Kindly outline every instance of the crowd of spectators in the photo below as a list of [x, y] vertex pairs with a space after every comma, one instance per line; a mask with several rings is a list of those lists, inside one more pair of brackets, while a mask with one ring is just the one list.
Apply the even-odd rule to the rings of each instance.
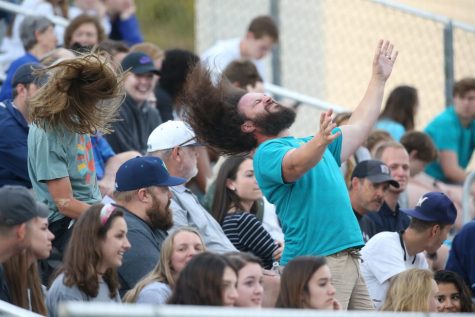
[[[264, 59], [279, 40], [278, 28], [270, 16], [254, 17], [243, 37], [219, 42], [199, 56], [183, 49], [161, 50], [156, 44], [143, 42], [133, 0], [77, 1], [70, 7], [64, 1], [26, 0], [21, 5], [38, 11], [39, 16], [16, 16], [11, 36], [2, 43], [12, 48], [0, 62], [7, 65], [0, 97], [0, 299], [43, 315], [58, 316], [60, 303], [68, 301], [315, 309], [429, 312], [473, 312], [475, 293], [475, 221], [463, 225], [461, 218], [461, 187], [469, 171], [465, 170], [475, 149], [475, 78], [464, 78], [454, 83], [454, 101], [422, 131], [416, 131], [415, 118], [422, 103], [414, 86], [398, 86], [390, 93], [385, 106], [381, 109], [386, 81], [396, 69], [398, 52], [389, 41], [379, 41], [373, 58], [371, 80], [355, 111], [335, 116], [331, 110], [322, 112], [315, 135], [298, 139], [288, 132], [299, 110], [281, 104], [264, 93]], [[46, 17], [57, 14], [71, 20], [66, 28], [57, 27]]]

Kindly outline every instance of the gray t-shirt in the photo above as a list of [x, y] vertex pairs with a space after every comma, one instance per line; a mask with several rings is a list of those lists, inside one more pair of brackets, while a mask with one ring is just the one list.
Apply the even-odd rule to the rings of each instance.
[[51, 223], [65, 217], [59, 211], [50, 194], [47, 186], [46, 181], [67, 177], [69, 177], [72, 187], [73, 197], [78, 200], [90, 204], [100, 203], [101, 197], [96, 176], [91, 139], [89, 135], [82, 135], [71, 132], [63, 128], [52, 129], [47, 132], [41, 128], [33, 124], [30, 128], [28, 138], [28, 170], [34, 191], [37, 199], [47, 204], [51, 212], [49, 218], [49, 222]]
[[132, 247], [124, 254], [122, 265], [118, 270], [119, 279], [121, 287], [120, 292], [122, 296], [129, 290], [134, 287], [137, 282], [154, 268], [159, 261], [160, 255], [160, 251], [162, 243], [166, 237], [166, 232], [159, 229], [153, 229], [141, 218], [127, 210], [124, 217], [126, 221], [128, 229], [127, 237]]
[[99, 283], [99, 288], [97, 297], [90, 297], [84, 293], [75, 285], [71, 287], [66, 286], [63, 281], [64, 277], [64, 274], [60, 274], [54, 281], [52, 285], [48, 291], [46, 298], [46, 304], [48, 312], [48, 316], [53, 317], [58, 316], [58, 307], [61, 302], [77, 301], [98, 302], [115, 302], [120, 303], [121, 301], [119, 294], [117, 293], [116, 297], [112, 298], [109, 297], [109, 289], [106, 283], [102, 279]]
[[172, 196], [171, 208], [173, 212], [173, 218], [174, 226], [168, 231], [171, 232], [185, 226], [196, 228], [202, 236], [206, 245], [207, 249], [211, 252], [219, 253], [236, 252], [237, 250], [227, 237], [219, 224], [199, 202], [196, 196], [188, 189], [182, 185], [170, 187], [173, 197]]
[[152, 282], [143, 288], [136, 299], [136, 303], [147, 304], [166, 304], [166, 302], [171, 295], [172, 291], [169, 285], [165, 283], [161, 282]]

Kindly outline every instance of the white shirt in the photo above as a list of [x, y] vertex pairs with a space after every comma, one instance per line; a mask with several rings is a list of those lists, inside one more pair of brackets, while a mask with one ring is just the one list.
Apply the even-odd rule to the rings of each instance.
[[399, 233], [395, 232], [381, 232], [372, 237], [362, 249], [361, 252], [362, 257], [361, 270], [368, 288], [369, 294], [375, 305], [376, 309], [380, 308], [385, 300], [390, 278], [408, 269], [413, 268], [427, 269], [428, 265], [423, 253], [419, 253], [414, 257], [406, 253], [406, 260], [404, 260], [405, 249], [401, 245]]
[[[235, 60], [242, 58], [240, 51], [240, 38], [231, 39], [217, 42], [216, 44], [204, 52], [201, 56], [201, 60], [212, 72], [214, 80], [220, 77], [219, 76], [230, 63]], [[265, 73], [266, 75], [265, 66], [263, 60], [255, 60], [251, 60], [255, 65], [261, 77], [265, 82]]]

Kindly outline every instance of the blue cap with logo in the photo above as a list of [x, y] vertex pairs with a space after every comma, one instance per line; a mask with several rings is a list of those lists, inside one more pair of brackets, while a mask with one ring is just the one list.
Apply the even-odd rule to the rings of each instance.
[[137, 157], [129, 160], [120, 166], [116, 174], [115, 190], [120, 192], [134, 190], [154, 186], [174, 186], [182, 184], [186, 182], [186, 179], [177, 177], [170, 176], [170, 175], [164, 163], [160, 158], [147, 156], [145, 157]]
[[400, 209], [405, 213], [414, 218], [425, 221], [430, 222], [436, 222], [446, 224], [454, 224], [457, 215], [457, 211], [453, 202], [444, 193], [438, 192], [429, 192], [420, 197], [419, 201], [414, 209]]
[[122, 61], [121, 65], [124, 71], [130, 70], [134, 74], [141, 75], [139, 74], [153, 73], [160, 76], [160, 71], [156, 68], [152, 59], [150, 56], [142, 52], [133, 52], [126, 55]]

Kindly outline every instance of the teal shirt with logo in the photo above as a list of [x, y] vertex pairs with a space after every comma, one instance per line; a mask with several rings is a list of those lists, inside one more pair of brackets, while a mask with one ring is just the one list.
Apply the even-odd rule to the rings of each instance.
[[278, 138], [264, 142], [258, 147], [254, 157], [254, 167], [256, 178], [261, 189], [268, 200], [276, 206], [276, 212], [281, 223], [285, 239], [285, 247], [280, 263], [284, 265], [293, 258], [298, 256], [311, 255], [327, 256], [352, 247], [360, 247], [364, 245], [360, 228], [352, 209], [347, 188], [339, 168], [342, 139], [341, 135], [331, 143], [325, 151], [321, 160], [303, 176], [293, 183], [285, 183], [282, 176], [282, 160], [288, 151], [299, 147], [309, 141], [312, 137], [302, 138], [288, 137]]

